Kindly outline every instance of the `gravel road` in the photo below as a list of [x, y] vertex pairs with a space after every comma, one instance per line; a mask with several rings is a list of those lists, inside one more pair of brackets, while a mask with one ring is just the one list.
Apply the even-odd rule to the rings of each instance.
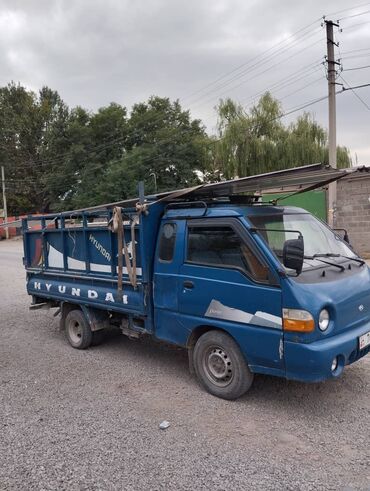
[[[205, 489], [220, 490], [240, 489], [263, 490], [335, 490], [370, 489], [370, 356], [347, 368], [341, 379], [320, 384], [306, 385], [258, 375], [248, 395], [235, 402], [221, 400], [205, 393], [188, 373], [186, 352], [147, 341], [132, 341], [114, 332], [104, 344], [86, 351], [73, 350], [66, 342], [52, 311], [28, 311], [30, 300], [25, 291], [25, 275], [21, 261], [23, 244], [19, 241], [2, 241], [0, 248], [0, 489], [36, 490], [115, 490]], [[166, 430], [159, 430], [161, 420], [168, 420], [172, 425]]]

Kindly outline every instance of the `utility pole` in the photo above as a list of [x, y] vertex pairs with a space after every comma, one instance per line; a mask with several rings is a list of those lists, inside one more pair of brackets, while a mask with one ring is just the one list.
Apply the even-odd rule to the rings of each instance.
[[[7, 211], [6, 193], [5, 184], [5, 175], [4, 166], [1, 167], [2, 188], [3, 198], [4, 218], [4, 220], [6, 224], [8, 220]], [[6, 239], [9, 239], [9, 231], [7, 225], [5, 228]]]
[[[325, 20], [327, 38], [327, 42], [328, 88], [329, 129], [329, 165], [334, 168], [337, 168], [337, 154], [336, 131], [336, 66], [340, 63], [335, 60], [334, 46], [337, 46], [334, 40], [334, 26], [339, 27], [339, 24], [329, 20]], [[328, 201], [328, 220], [329, 226], [333, 227], [335, 219], [336, 199], [336, 182], [329, 184]]]

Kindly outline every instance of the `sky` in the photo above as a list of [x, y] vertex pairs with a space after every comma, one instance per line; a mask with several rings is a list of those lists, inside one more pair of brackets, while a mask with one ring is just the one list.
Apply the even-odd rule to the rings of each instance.
[[[341, 59], [344, 70], [337, 81], [347, 87], [370, 83], [370, 2], [339, 0], [300, 2], [296, 0], [95, 0], [0, 0], [0, 86], [15, 81], [36, 92], [45, 85], [57, 91], [70, 107], [79, 105], [92, 111], [113, 101], [130, 108], [134, 103], [146, 100], [153, 94], [180, 100], [183, 107], [190, 110], [192, 117], [201, 118], [210, 134], [216, 131], [216, 106], [220, 98], [230, 97], [248, 109], [264, 90], [268, 90], [281, 101], [283, 111], [288, 112], [327, 95], [327, 80], [323, 63], [326, 52], [326, 36], [322, 16], [335, 21], [339, 18], [340, 30], [334, 29], [339, 46], [336, 50], [336, 58]], [[354, 165], [370, 165], [370, 86], [354, 91], [349, 90], [337, 95], [337, 143], [349, 147]], [[328, 101], [324, 100], [307, 108], [322, 125], [327, 128]], [[302, 110], [284, 117], [282, 121], [288, 125]]]

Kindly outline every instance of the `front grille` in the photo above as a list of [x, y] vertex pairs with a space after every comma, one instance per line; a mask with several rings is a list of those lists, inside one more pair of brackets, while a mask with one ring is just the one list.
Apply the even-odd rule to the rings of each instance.
[[349, 363], [352, 363], [358, 360], [369, 353], [370, 353], [370, 345], [365, 348], [361, 350], [358, 350], [358, 349], [352, 352], [349, 358]]

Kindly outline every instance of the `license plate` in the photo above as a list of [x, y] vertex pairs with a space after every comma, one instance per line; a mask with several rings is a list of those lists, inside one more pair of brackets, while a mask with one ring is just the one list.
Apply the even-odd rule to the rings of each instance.
[[359, 337], [359, 349], [361, 350], [370, 345], [370, 332], [368, 332]]

